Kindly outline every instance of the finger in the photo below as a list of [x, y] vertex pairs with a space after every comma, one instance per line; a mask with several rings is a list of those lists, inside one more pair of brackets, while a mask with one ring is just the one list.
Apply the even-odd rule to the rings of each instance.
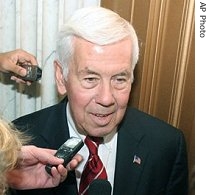
[[51, 169], [51, 173], [53, 178], [53, 181], [54, 185], [57, 185], [65, 180], [67, 176], [67, 171], [66, 167], [65, 169], [63, 165], [59, 165], [56, 170], [56, 167], [54, 167]]
[[81, 162], [83, 159], [82, 155], [78, 154], [77, 154], [72, 158], [75, 159], [79, 162]]
[[27, 52], [23, 50], [19, 49], [18, 51], [17, 49], [18, 61], [18, 62], [23, 63], [29, 63], [33, 65], [37, 65], [38, 63], [36, 59], [36, 57], [31, 54], [30, 54]]
[[28, 82], [27, 82], [15, 76], [11, 76], [11, 78], [9, 78], [17, 83], [20, 83], [30, 85], [32, 83]]
[[51, 169], [51, 173], [52, 177], [58, 177], [58, 175], [60, 175], [56, 167], [54, 165]]
[[71, 163], [67, 163], [69, 164], [65, 167], [69, 170], [74, 170], [79, 164], [83, 159], [81, 155], [80, 154], [76, 154], [70, 162]]
[[26, 69], [18, 65], [17, 65], [13, 66], [13, 68], [11, 70], [12, 72], [23, 77], [26, 76], [27, 72]]
[[37, 159], [38, 159], [43, 163], [47, 163], [55, 165], [62, 164], [64, 160], [60, 158], [55, 157], [54, 155], [56, 151], [54, 150], [46, 149], [35, 147], [33, 149], [33, 155], [37, 157]]
[[59, 174], [60, 174], [61, 178], [61, 182], [62, 182], [66, 179], [68, 171], [67, 170], [63, 165], [58, 165], [57, 169]]
[[57, 166], [57, 169], [60, 175], [65, 176], [67, 175], [68, 171], [64, 166], [60, 164], [60, 165]]
[[60, 174], [59, 173], [56, 167], [52, 167], [51, 172], [52, 178], [52, 182], [53, 186], [56, 186], [60, 184], [58, 183], [60, 183], [62, 179]]
[[50, 154], [54, 155], [55, 154], [57, 150], [45, 148], [41, 148], [44, 150], [42, 151], [45, 151]]
[[53, 155], [51, 151], [41, 148], [31, 145], [21, 146], [21, 151], [19, 155], [20, 160], [21, 159], [24, 159], [24, 162], [31, 162], [36, 163], [34, 162], [39, 162], [43, 164], [50, 164], [55, 165], [62, 164], [64, 160], [60, 158], [54, 157], [55, 149]]

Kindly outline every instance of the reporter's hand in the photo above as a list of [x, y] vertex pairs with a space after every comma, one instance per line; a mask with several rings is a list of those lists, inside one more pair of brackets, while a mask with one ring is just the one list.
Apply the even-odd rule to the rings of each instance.
[[[63, 159], [56, 158], [54, 155], [56, 151], [54, 150], [40, 148], [33, 146], [23, 146], [21, 150], [20, 156], [20, 160], [17, 168], [7, 173], [7, 178], [9, 186], [16, 189], [25, 189], [46, 188], [53, 187], [57, 186], [64, 181], [67, 175], [68, 169], [74, 169], [79, 163], [82, 159], [81, 155], [76, 155], [72, 161], [67, 165], [67, 169], [63, 167], [62, 162], [63, 164]], [[49, 175], [45, 170], [45, 165], [49, 163], [57, 166], [52, 168], [51, 172], [52, 176]]]
[[[2, 53], [0, 53], [0, 71], [3, 72], [7, 73], [11, 72], [17, 75], [21, 76], [25, 76], [26, 74], [26, 70], [22, 67], [17, 64], [25, 64], [36, 65], [38, 64], [36, 59], [34, 56], [27, 52], [21, 49], [18, 49], [13, 51]], [[32, 83], [27, 81], [25, 81], [15, 76], [11, 76], [11, 80], [13, 80], [17, 82], [18, 83], [23, 83], [29, 85]]]

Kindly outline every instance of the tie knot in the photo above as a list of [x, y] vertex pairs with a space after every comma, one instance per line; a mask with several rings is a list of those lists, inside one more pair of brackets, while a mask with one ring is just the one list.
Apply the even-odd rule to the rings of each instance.
[[99, 143], [100, 145], [103, 141], [103, 137], [99, 137], [87, 136], [85, 139], [85, 143], [87, 146], [89, 150], [90, 154], [97, 154]]
[[87, 136], [87, 139], [89, 139], [94, 142], [98, 145], [102, 143], [103, 141], [103, 137], [99, 137]]

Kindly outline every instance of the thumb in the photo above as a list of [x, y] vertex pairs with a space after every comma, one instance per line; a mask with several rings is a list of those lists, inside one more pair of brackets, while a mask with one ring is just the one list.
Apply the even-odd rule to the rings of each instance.
[[54, 155], [56, 151], [56, 150], [47, 149], [41, 148], [36, 148], [38, 147], [34, 148], [34, 152], [35, 156], [37, 156], [40, 161], [44, 163], [47, 163], [56, 165], [61, 164], [63, 163], [63, 159], [55, 157]]
[[15, 65], [12, 71], [11, 69], [11, 71], [20, 76], [25, 76], [27, 73], [26, 69], [20, 66], [16, 65], [16, 67]]

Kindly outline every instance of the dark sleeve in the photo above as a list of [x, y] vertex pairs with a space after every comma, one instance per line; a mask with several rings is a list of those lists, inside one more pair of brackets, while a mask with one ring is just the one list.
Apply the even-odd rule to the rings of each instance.
[[168, 183], [166, 191], [166, 195], [187, 195], [188, 193], [188, 167], [187, 158], [186, 145], [184, 137], [184, 136], [181, 131], [178, 139], [177, 140], [177, 153], [176, 158], [174, 162], [170, 177]]

